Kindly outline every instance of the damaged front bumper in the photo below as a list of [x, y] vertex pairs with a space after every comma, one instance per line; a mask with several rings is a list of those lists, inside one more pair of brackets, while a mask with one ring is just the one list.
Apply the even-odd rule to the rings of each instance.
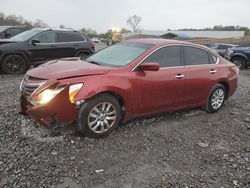
[[32, 105], [27, 97], [26, 98], [24, 94], [22, 94], [20, 99], [21, 105], [21, 114], [26, 115], [30, 117], [35, 120], [43, 126], [50, 128], [60, 125], [63, 126], [71, 124], [76, 118], [78, 113], [78, 110], [75, 104], [70, 102], [69, 95], [69, 86], [67, 86], [50, 101], [46, 104], [42, 104]]

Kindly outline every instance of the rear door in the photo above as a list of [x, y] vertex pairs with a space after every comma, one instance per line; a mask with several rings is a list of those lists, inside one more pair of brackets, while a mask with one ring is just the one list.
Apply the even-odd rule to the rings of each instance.
[[184, 74], [184, 69], [181, 65], [181, 46], [170, 46], [168, 47], [164, 47], [156, 51], [143, 61], [142, 63], [152, 62], [159, 63], [160, 67], [159, 71], [143, 71], [138, 69], [133, 72], [135, 78], [131, 80], [134, 92], [134, 97], [136, 102], [133, 105], [133, 111], [135, 114], [146, 113], [150, 113], [171, 110], [179, 109], [183, 104], [184, 82], [185, 77]]
[[217, 61], [217, 57], [200, 48], [189, 46], [184, 46], [183, 49], [183, 55], [185, 71], [185, 79], [184, 100], [185, 106], [189, 108], [192, 107], [196, 107], [205, 104], [208, 96], [212, 88], [215, 84], [217, 79], [217, 64], [216, 66]]
[[73, 57], [77, 55], [77, 50], [82, 46], [85, 41], [85, 40], [82, 36], [77, 34], [78, 33], [57, 32], [57, 46], [58, 50], [57, 52], [59, 57], [63, 58], [64, 57]]
[[31, 61], [34, 62], [42, 62], [47, 60], [54, 59], [58, 58], [57, 51], [57, 47], [55, 39], [55, 32], [53, 31], [45, 31], [47, 32], [43, 32], [37, 36], [30, 40], [33, 40], [34, 39], [40, 42], [32, 45], [31, 41], [29, 43], [28, 51], [29, 51], [31, 57]]

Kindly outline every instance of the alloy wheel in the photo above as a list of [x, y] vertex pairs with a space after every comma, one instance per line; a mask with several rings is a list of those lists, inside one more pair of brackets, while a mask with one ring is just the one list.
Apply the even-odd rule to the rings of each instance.
[[13, 55], [9, 56], [6, 60], [6, 69], [8, 69], [8, 73], [9, 72], [13, 74], [19, 74], [23, 73], [23, 69], [25, 69], [26, 64], [25, 60], [18, 55]]
[[117, 111], [113, 104], [112, 104], [108, 102], [102, 102], [93, 107], [88, 116], [88, 125], [91, 131], [95, 132], [93, 133], [99, 133], [97, 134], [103, 133], [107, 131], [113, 126], [117, 119]]
[[225, 95], [224, 90], [222, 89], [218, 89], [213, 93], [212, 97], [211, 102], [212, 107], [216, 110], [218, 110], [222, 105], [224, 101]]
[[234, 60], [233, 62], [237, 67], [241, 69], [244, 68], [244, 64], [245, 65], [243, 61], [239, 59]]

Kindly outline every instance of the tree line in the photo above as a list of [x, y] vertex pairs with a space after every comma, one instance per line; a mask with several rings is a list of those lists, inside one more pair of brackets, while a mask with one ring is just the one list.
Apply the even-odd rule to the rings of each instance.
[[[13, 14], [11, 15], [6, 15], [2, 12], [0, 12], [0, 26], [3, 25], [27, 25], [31, 27], [41, 28], [45, 28], [50, 26], [42, 20], [38, 19], [34, 22], [29, 21], [25, 20], [22, 16], [17, 16]], [[202, 31], [244, 31], [247, 33], [245, 34], [250, 34], [250, 30], [248, 27], [242, 26], [230, 26], [216, 25], [214, 26], [215, 27], [199, 29], [189, 28], [178, 29], [181, 31], [181, 30]], [[94, 29], [90, 28], [83, 28], [79, 30], [86, 34], [90, 37], [95, 37], [108, 38], [113, 35], [112, 34], [113, 31], [110, 29], [107, 30], [107, 32], [98, 34]], [[133, 15], [128, 18], [127, 23], [131, 28], [133, 32], [140, 30], [140, 23], [142, 22], [142, 18], [141, 17], [137, 15]], [[122, 34], [124, 33], [131, 32], [131, 31], [125, 28], [123, 28], [118, 32]], [[68, 28], [62, 24], [58, 27], [63, 28]], [[171, 31], [171, 28], [166, 30]]]
[[19, 25], [26, 25], [32, 27], [36, 27], [43, 28], [48, 27], [50, 26], [43, 21], [44, 20], [38, 19], [34, 22], [29, 21], [25, 20], [22, 16], [17, 16], [13, 14], [11, 15], [6, 15], [2, 12], [0, 12], [0, 25], [8, 25], [12, 26]]
[[195, 29], [191, 28], [187, 29], [188, 28], [180, 29], [179, 29], [180, 31], [183, 30], [201, 31], [244, 31], [249, 34], [250, 34], [250, 29], [248, 27], [242, 26], [227, 26], [219, 25], [215, 25], [215, 26], [211, 28]]

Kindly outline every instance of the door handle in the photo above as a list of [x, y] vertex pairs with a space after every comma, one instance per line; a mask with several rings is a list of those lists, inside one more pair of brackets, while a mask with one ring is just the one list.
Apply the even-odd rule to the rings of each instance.
[[215, 74], [217, 71], [213, 69], [208, 72], [211, 74]]
[[52, 45], [49, 47], [51, 47], [55, 48], [56, 46], [57, 45]]
[[182, 74], [178, 74], [174, 77], [178, 79], [184, 78], [184, 75]]

